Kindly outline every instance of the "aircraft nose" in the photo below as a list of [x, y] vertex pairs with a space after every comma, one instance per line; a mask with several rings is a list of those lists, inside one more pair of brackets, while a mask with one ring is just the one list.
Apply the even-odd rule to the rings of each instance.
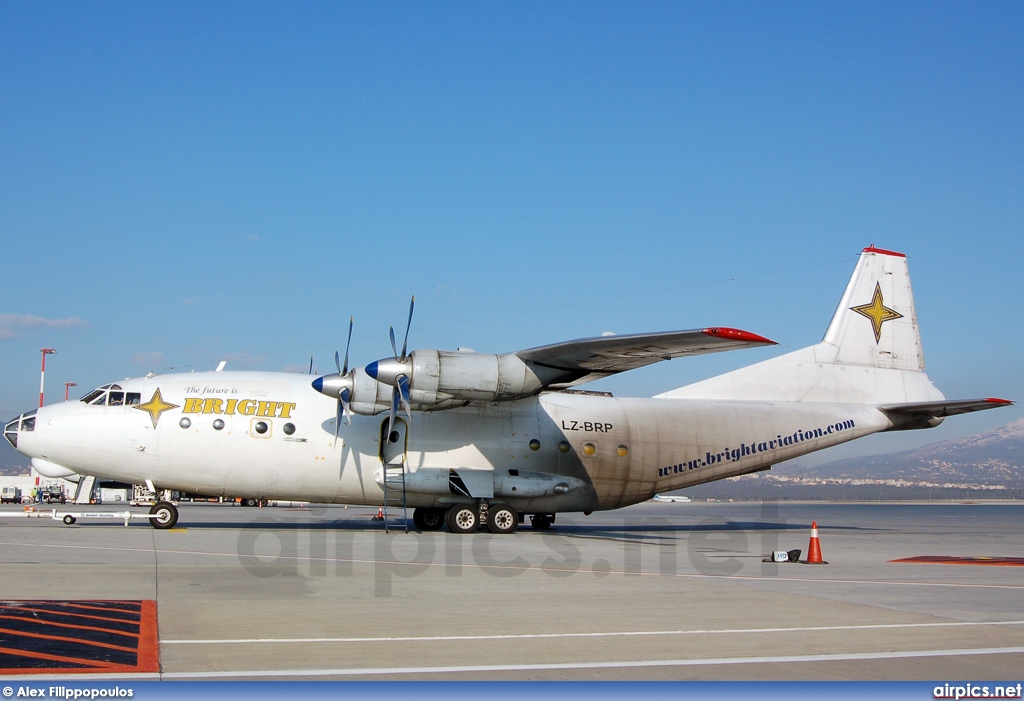
[[34, 431], [36, 410], [31, 410], [10, 421], [5, 425], [4, 434], [5, 439], [16, 449], [18, 448], [18, 438], [20, 432], [29, 432]]

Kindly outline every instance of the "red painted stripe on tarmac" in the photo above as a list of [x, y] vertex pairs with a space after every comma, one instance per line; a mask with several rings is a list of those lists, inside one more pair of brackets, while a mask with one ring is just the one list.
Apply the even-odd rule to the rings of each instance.
[[901, 563], [924, 564], [945, 564], [991, 566], [1013, 566], [1024, 567], [1024, 557], [1001, 557], [979, 556], [970, 557], [964, 556], [917, 556], [892, 560], [888, 562]]

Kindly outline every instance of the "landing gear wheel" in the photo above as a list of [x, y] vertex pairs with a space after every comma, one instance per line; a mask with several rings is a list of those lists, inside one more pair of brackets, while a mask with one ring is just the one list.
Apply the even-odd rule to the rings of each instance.
[[178, 510], [173, 504], [166, 502], [157, 502], [150, 510], [149, 514], [157, 517], [149, 519], [154, 528], [164, 530], [172, 528], [176, 525], [178, 518]]
[[444, 509], [432, 508], [415, 508], [413, 515], [413, 522], [417, 529], [421, 531], [440, 531], [445, 524], [446, 518]]
[[479, 525], [479, 511], [477, 507], [470, 505], [459, 504], [450, 508], [447, 513], [445, 518], [446, 524], [452, 533], [468, 533], [476, 531]]
[[553, 518], [549, 515], [545, 514], [536, 514], [531, 517], [531, 525], [536, 530], [548, 530], [551, 526], [553, 522]]
[[496, 534], [509, 534], [514, 533], [518, 524], [518, 514], [514, 508], [508, 505], [499, 503], [490, 505], [487, 514], [487, 527], [490, 532]]
[[63, 517], [63, 523], [67, 525], [72, 525], [76, 522], [76, 518], [69, 514]]
[[258, 501], [253, 498], [247, 498], [242, 501], [243, 506], [250, 507], [254, 507], [258, 506]]

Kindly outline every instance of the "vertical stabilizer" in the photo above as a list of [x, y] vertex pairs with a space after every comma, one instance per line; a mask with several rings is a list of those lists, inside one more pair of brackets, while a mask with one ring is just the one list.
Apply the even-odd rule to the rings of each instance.
[[823, 342], [838, 348], [836, 362], [840, 364], [917, 371], [924, 371], [925, 365], [906, 258], [903, 254], [877, 249], [873, 245], [864, 249], [854, 273], [826, 332]]
[[924, 373], [925, 365], [906, 259], [905, 255], [869, 246], [864, 249], [822, 341], [818, 344], [659, 395], [664, 398], [715, 399], [889, 404], [939, 401], [943, 398]]

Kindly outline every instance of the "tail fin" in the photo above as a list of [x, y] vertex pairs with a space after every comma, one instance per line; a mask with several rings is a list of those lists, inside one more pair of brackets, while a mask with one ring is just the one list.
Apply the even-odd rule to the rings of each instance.
[[823, 339], [823, 343], [835, 346], [838, 350], [835, 363], [843, 364], [924, 372], [925, 364], [906, 258], [903, 254], [878, 249], [871, 245], [863, 251], [857, 266]]
[[668, 398], [687, 398], [885, 404], [941, 401], [943, 397], [927, 378], [906, 259], [905, 255], [872, 247], [864, 249], [821, 343], [760, 363], [659, 395]]

